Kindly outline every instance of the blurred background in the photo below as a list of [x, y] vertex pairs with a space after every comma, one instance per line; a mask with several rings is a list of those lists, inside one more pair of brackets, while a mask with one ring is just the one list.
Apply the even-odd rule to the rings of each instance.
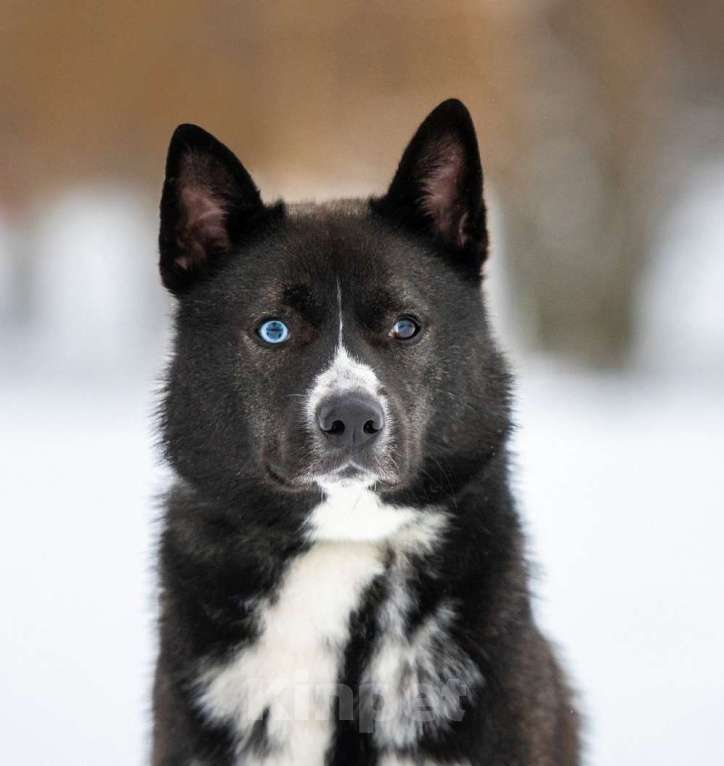
[[167, 342], [170, 306], [156, 273], [157, 206], [168, 138], [178, 122], [198, 122], [228, 144], [249, 168], [267, 200], [362, 196], [383, 191], [412, 132], [434, 105], [451, 95], [466, 101], [477, 124], [492, 218], [493, 252], [486, 283], [500, 338], [518, 374], [517, 491], [530, 536], [539, 618], [559, 645], [579, 690], [586, 715], [587, 763], [603, 766], [724, 762], [720, 725], [724, 711], [724, 565], [721, 560], [724, 506], [724, 15], [719, 0], [491, 0], [216, 2], [51, 3], [3, 0], [0, 10], [0, 591], [5, 613], [0, 628], [0, 762], [18, 764], [142, 764], [149, 744], [148, 694], [153, 664], [155, 494], [165, 475], [155, 449], [152, 413]]

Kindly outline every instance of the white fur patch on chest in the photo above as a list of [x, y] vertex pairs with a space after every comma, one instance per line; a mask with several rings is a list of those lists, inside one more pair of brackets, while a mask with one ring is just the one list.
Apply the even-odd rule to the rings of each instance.
[[[407, 581], [412, 575], [412, 556], [432, 551], [444, 533], [445, 516], [434, 512], [421, 513], [407, 509], [371, 509], [367, 507], [360, 512], [399, 513], [400, 524], [389, 524], [385, 539], [341, 540], [318, 539], [309, 550], [292, 561], [275, 595], [258, 602], [257, 615], [259, 634], [253, 643], [240, 647], [230, 661], [204, 667], [197, 682], [199, 706], [211, 720], [233, 727], [240, 761], [246, 766], [322, 766], [337, 723], [332, 718], [334, 699], [351, 716], [353, 690], [338, 685], [340, 667], [349, 638], [350, 617], [359, 606], [365, 589], [381, 574], [388, 578], [389, 595], [377, 618], [382, 637], [365, 674], [364, 685], [373, 691], [381, 705], [373, 725], [375, 741], [387, 751], [412, 746], [429, 717], [420, 718], [417, 707], [421, 694], [435, 721], [455, 713], [456, 698], [448, 699], [448, 688], [439, 688], [453, 676], [475, 677], [475, 667], [452, 643], [448, 629], [453, 616], [451, 604], [442, 605], [410, 636], [405, 635], [404, 625], [411, 605]], [[265, 718], [265, 748], [250, 748], [255, 723]], [[395, 562], [392, 568], [385, 568], [391, 554]], [[331, 527], [324, 527], [332, 537]]]
[[443, 603], [433, 612], [408, 636], [401, 630], [402, 620], [394, 614], [395, 606], [389, 606], [380, 623], [387, 628], [379, 648], [367, 670], [364, 684], [375, 694], [377, 705], [374, 726], [374, 740], [382, 748], [404, 749], [414, 747], [426, 730], [445, 728], [462, 717], [463, 699], [483, 682], [477, 667], [453, 639], [449, 626], [455, 617], [453, 606]]
[[311, 514], [308, 524], [310, 539], [325, 541], [341, 540], [378, 542], [389, 538], [412, 521], [418, 512], [412, 509], [387, 505], [373, 492], [366, 487], [357, 483], [346, 484], [342, 482], [326, 483], [320, 482], [324, 495], [323, 502], [318, 505]]
[[269, 750], [260, 754], [244, 753], [243, 763], [282, 766], [316, 766], [323, 763], [332, 732], [331, 712], [342, 654], [349, 637], [349, 618], [359, 604], [363, 589], [384, 570], [381, 547], [365, 542], [329, 543], [321, 542], [292, 562], [274, 599], [263, 603], [259, 610], [260, 634], [256, 642], [239, 650], [235, 658], [227, 664], [205, 669], [199, 683], [201, 707], [212, 720], [232, 724], [237, 735], [240, 752], [244, 750], [254, 722], [266, 715]]
[[[412, 605], [407, 582], [412, 573], [407, 561], [407, 554], [421, 551], [419, 543], [398, 549], [388, 577], [389, 594], [378, 615], [377, 621], [381, 639], [364, 675], [363, 686], [375, 697], [374, 738], [380, 748], [393, 750], [414, 747], [426, 730], [443, 728], [462, 717], [464, 699], [482, 684], [483, 680], [477, 665], [454, 638], [454, 624], [457, 616], [455, 603], [445, 599], [410, 632], [408, 618]], [[425, 538], [431, 547], [443, 528], [445, 518], [432, 515], [425, 521], [429, 528]]]
[[[381, 758], [378, 762], [378, 766], [443, 766], [439, 761], [427, 758], [422, 760], [391, 754], [381, 756]], [[466, 760], [453, 763], [445, 761], [444, 766], [470, 766], [470, 762]]]

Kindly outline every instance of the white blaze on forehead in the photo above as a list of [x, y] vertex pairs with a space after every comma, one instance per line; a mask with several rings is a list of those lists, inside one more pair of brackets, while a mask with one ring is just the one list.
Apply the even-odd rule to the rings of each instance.
[[337, 279], [337, 301], [338, 313], [339, 327], [338, 346], [342, 348], [343, 342], [343, 320], [342, 299], [342, 295], [341, 284], [338, 277]]
[[315, 414], [320, 403], [329, 396], [337, 395], [350, 392], [359, 392], [367, 394], [374, 398], [379, 399], [385, 409], [384, 400], [379, 396], [380, 383], [373, 369], [369, 366], [353, 358], [344, 346], [340, 345], [337, 349], [335, 356], [330, 365], [316, 377], [307, 398], [307, 414], [310, 422], [314, 422]]
[[379, 396], [380, 382], [372, 368], [352, 356], [343, 344], [343, 336], [344, 326], [341, 283], [337, 279], [338, 340], [335, 355], [329, 366], [316, 376], [307, 397], [307, 415], [310, 423], [314, 423], [316, 412], [321, 401], [327, 397], [354, 391], [368, 394], [372, 397], [380, 399], [382, 406], [386, 410], [384, 400]]

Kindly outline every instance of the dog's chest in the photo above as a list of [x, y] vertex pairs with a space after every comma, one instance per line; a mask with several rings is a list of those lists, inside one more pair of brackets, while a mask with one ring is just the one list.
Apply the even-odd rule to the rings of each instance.
[[384, 571], [383, 552], [379, 545], [369, 542], [332, 543], [323, 541], [293, 561], [274, 596], [260, 603], [258, 609], [259, 635], [255, 642], [240, 649], [230, 662], [204, 670], [200, 684], [200, 703], [211, 719], [231, 725], [245, 764], [321, 764], [332, 737], [331, 709], [333, 698], [342, 696], [336, 686], [345, 648], [348, 642], [351, 615], [360, 605], [365, 588]]
[[[239, 648], [228, 662], [206, 667], [199, 679], [199, 701], [208, 718], [231, 727], [236, 743], [239, 763], [263, 766], [321, 766], [333, 741], [337, 718], [351, 720], [358, 710], [360, 732], [368, 732], [381, 754], [381, 766], [408, 762], [394, 759], [394, 752], [411, 752], [425, 728], [447, 725], [457, 714], [461, 682], [466, 688], [463, 695], [483, 682], [475, 665], [454, 640], [451, 628], [456, 618], [454, 603], [442, 599], [414, 629], [408, 630], [408, 615], [415, 599], [409, 583], [420, 579], [416, 567], [426, 566], [424, 554], [438, 545], [445, 523], [443, 516], [430, 514], [385, 539], [338, 542], [319, 540], [305, 553], [292, 560], [275, 594], [260, 601], [257, 607], [258, 635], [254, 641]], [[363, 606], [366, 591], [376, 578], [384, 578], [383, 599], [375, 602], [376, 639], [361, 674], [361, 688], [353, 690], [339, 683], [353, 614]], [[374, 710], [371, 718], [364, 718], [362, 710]]]

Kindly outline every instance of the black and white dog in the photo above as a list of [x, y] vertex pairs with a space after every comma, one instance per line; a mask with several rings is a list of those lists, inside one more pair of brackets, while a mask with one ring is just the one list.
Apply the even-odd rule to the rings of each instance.
[[429, 114], [407, 147], [390, 188], [382, 198], [320, 205], [265, 205], [248, 172], [228, 149], [197, 126], [179, 126], [171, 140], [161, 207], [160, 268], [164, 284], [177, 298], [175, 346], [162, 405], [162, 443], [178, 478], [167, 499], [160, 549], [161, 602], [160, 649], [155, 683], [153, 763], [159, 766], [266, 764], [277, 766], [353, 765], [566, 766], [578, 763], [577, 718], [556, 661], [532, 619], [520, 526], [509, 488], [507, 443], [511, 432], [509, 375], [489, 333], [480, 282], [487, 241], [481, 167], [472, 119], [461, 102], [449, 99]]

